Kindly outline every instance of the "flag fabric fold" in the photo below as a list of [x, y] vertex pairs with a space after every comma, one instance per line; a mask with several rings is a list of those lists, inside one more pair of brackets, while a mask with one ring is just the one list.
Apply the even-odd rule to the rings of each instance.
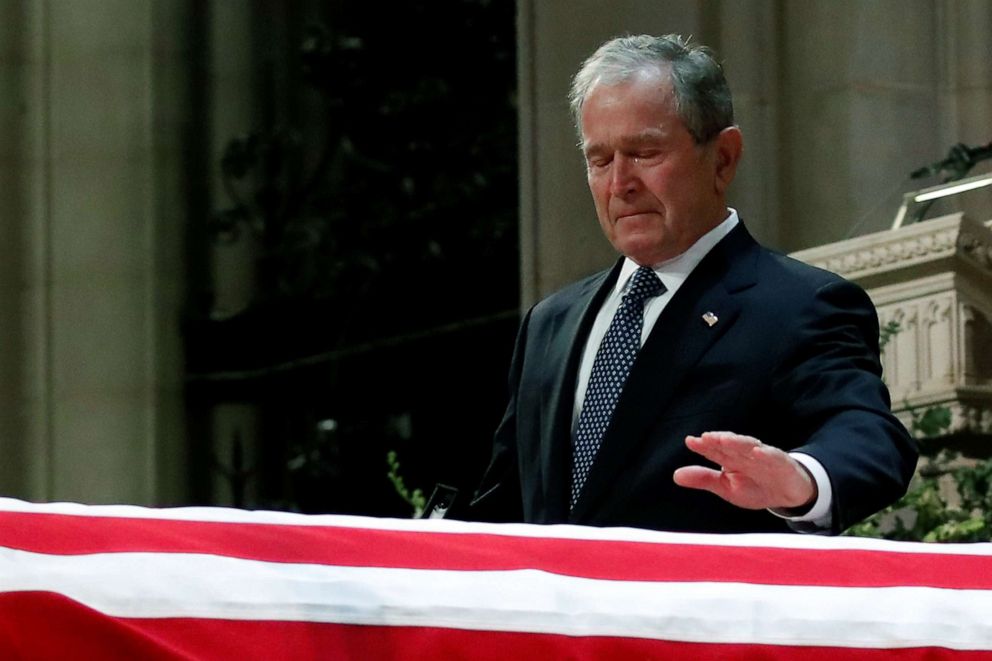
[[677, 658], [708, 659], [992, 659], [992, 544], [938, 545], [792, 535], [697, 535], [637, 530], [385, 519], [208, 508], [155, 509], [130, 506], [89, 506], [67, 503], [35, 504], [0, 497], [0, 659], [420, 659]]

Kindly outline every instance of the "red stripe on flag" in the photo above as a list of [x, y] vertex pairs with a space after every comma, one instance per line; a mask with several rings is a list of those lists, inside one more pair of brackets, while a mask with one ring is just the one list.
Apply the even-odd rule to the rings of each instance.
[[741, 582], [780, 585], [822, 585], [850, 587], [925, 586], [958, 589], [992, 589], [992, 556], [843, 549], [790, 549], [508, 536], [499, 534], [410, 532], [347, 527], [233, 523], [0, 512], [0, 545], [40, 553], [65, 555], [120, 552], [166, 552], [203, 553], [264, 561], [420, 569], [485, 570], [537, 569], [564, 575], [613, 580]]
[[33, 592], [0, 594], [0, 658], [14, 660], [99, 659], [109, 661], [196, 659], [202, 661], [241, 659], [265, 659], [269, 661], [297, 661], [301, 659], [436, 661], [440, 659], [472, 659], [476, 661], [543, 661], [550, 659], [676, 659], [710, 660], [827, 661], [854, 659], [866, 661], [957, 660], [991, 659], [992, 653], [985, 651], [960, 651], [941, 648], [881, 649], [690, 643], [614, 637], [575, 637], [559, 635], [417, 627], [385, 627], [296, 622], [249, 621], [183, 618], [139, 619], [109, 617], [57, 594]]

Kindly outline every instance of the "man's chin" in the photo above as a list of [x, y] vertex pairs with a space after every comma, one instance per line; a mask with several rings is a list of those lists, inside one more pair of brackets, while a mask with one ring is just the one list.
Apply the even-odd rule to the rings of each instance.
[[614, 242], [614, 247], [625, 256], [642, 265], [654, 265], [667, 259], [664, 246], [659, 245], [658, 239], [640, 235], [620, 237]]

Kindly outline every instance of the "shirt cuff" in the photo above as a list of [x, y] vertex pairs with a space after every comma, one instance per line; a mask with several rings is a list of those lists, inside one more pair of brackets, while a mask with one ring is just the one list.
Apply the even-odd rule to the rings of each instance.
[[816, 484], [818, 493], [817, 498], [810, 510], [799, 516], [786, 516], [772, 510], [768, 510], [791, 523], [807, 525], [795, 528], [803, 532], [809, 527], [821, 530], [830, 530], [832, 523], [832, 490], [830, 480], [825, 469], [820, 462], [808, 454], [792, 451], [789, 455], [804, 466], [810, 473]]

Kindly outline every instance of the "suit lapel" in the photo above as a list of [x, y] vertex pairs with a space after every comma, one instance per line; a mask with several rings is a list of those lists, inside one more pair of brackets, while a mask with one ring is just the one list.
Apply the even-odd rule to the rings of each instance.
[[[738, 226], [704, 258], [675, 294], [658, 319], [633, 366], [581, 495], [570, 518], [579, 522], [596, 501], [615, 488], [618, 475], [628, 461], [632, 450], [644, 441], [648, 429], [666, 409], [679, 384], [694, 368], [700, 359], [734, 324], [740, 313], [740, 304], [733, 294], [754, 284], [753, 267], [758, 247], [742, 225]], [[709, 312], [719, 320], [711, 325], [702, 318]], [[683, 439], [668, 439], [673, 443]]]
[[564, 306], [553, 320], [551, 330], [547, 337], [544, 364], [549, 366], [548, 380], [542, 389], [542, 410], [548, 412], [541, 425], [541, 455], [542, 489], [549, 521], [563, 521], [567, 518], [571, 459], [571, 431], [577, 373], [588, 334], [599, 310], [608, 294], [615, 284], [623, 262], [621, 257], [612, 269], [586, 282], [577, 293], [573, 302]]

